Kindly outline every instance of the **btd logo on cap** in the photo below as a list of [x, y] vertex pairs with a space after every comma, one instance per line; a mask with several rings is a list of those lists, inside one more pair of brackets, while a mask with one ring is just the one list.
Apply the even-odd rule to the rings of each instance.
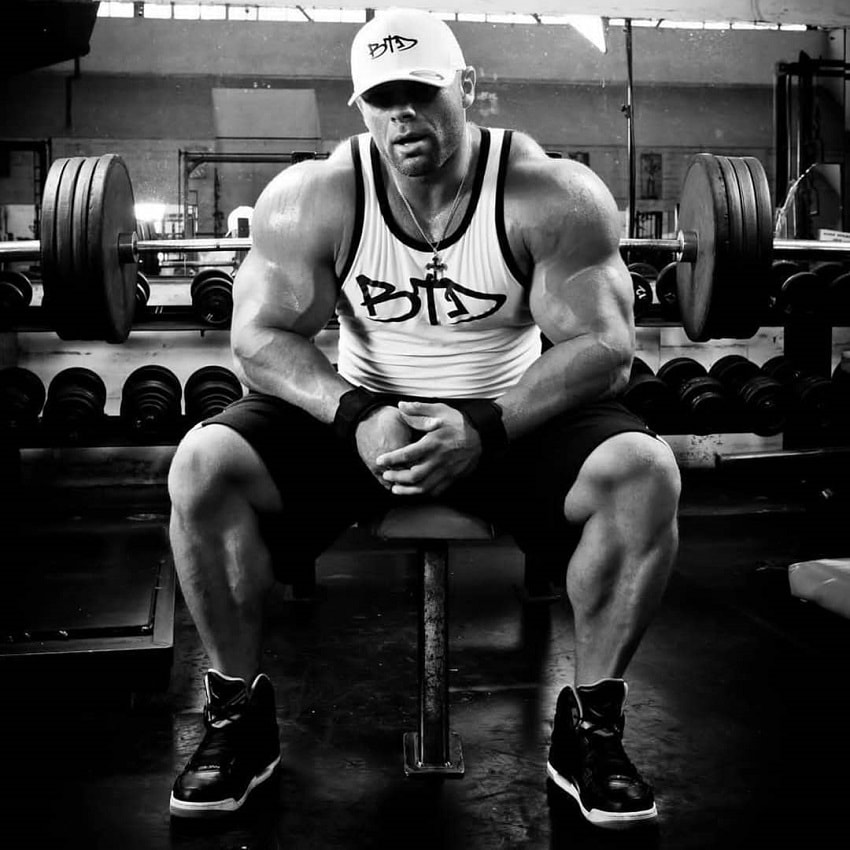
[[387, 51], [394, 52], [400, 52], [411, 48], [418, 44], [418, 40], [414, 38], [408, 38], [398, 35], [391, 35], [384, 38], [382, 42], [368, 44], [369, 53], [372, 59], [381, 58]]

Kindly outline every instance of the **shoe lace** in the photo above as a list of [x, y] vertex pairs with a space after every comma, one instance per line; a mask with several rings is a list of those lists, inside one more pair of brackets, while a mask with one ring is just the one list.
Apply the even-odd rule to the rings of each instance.
[[239, 726], [238, 721], [239, 715], [233, 713], [233, 708], [227, 705], [220, 708], [207, 705], [204, 710], [205, 733], [200, 744], [191, 760], [191, 766], [193, 770], [213, 769], [220, 769], [226, 765], [232, 760]]
[[580, 727], [586, 742], [588, 765], [593, 775], [600, 780], [618, 777], [636, 780], [640, 778], [637, 770], [624, 751], [622, 743], [623, 723], [622, 719], [613, 725], [593, 725], [582, 723]]

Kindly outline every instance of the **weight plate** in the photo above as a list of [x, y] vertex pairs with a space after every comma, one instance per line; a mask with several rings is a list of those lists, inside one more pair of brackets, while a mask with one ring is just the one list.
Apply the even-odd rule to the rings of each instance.
[[53, 238], [51, 253], [53, 264], [50, 282], [45, 284], [45, 295], [53, 328], [62, 339], [76, 339], [77, 320], [80, 308], [79, 279], [74, 267], [73, 248], [73, 207], [78, 175], [84, 161], [84, 157], [71, 157], [66, 162], [56, 189], [54, 211], [52, 226]]
[[94, 287], [88, 261], [88, 223], [89, 199], [93, 175], [97, 162], [97, 157], [87, 157], [82, 164], [77, 179], [72, 212], [73, 263], [72, 267], [75, 283], [73, 305], [73, 339], [98, 339], [102, 337], [95, 305]]
[[742, 157], [727, 157], [732, 172], [727, 181], [728, 194], [737, 193], [741, 212], [741, 249], [736, 253], [734, 290], [727, 292], [729, 298], [728, 307], [721, 318], [724, 336], [732, 338], [751, 338], [758, 330], [769, 306], [770, 290], [770, 269], [765, 269], [762, 265], [759, 224], [759, 213], [753, 176]]
[[66, 167], [57, 193], [56, 220], [55, 230], [56, 236], [56, 254], [62, 278], [62, 295], [57, 301], [57, 306], [62, 305], [61, 315], [56, 315], [57, 323], [55, 327], [60, 336], [67, 338], [66, 332], [74, 327], [72, 316], [76, 314], [79, 308], [78, 288], [80, 282], [74, 265], [73, 250], [74, 242], [73, 209], [74, 196], [76, 191], [79, 172], [84, 162], [84, 157], [72, 157]]
[[693, 263], [679, 262], [677, 269], [677, 284], [679, 307], [683, 325], [689, 338], [695, 341], [705, 341], [710, 338], [709, 321], [715, 290], [723, 287], [722, 276], [729, 263], [730, 246], [728, 205], [725, 186], [717, 157], [707, 153], [700, 153], [692, 157], [684, 180], [679, 213], [679, 229], [696, 232], [698, 241], [697, 256]]
[[765, 306], [769, 301], [769, 292], [771, 284], [771, 270], [773, 262], [774, 210], [770, 194], [770, 185], [762, 163], [755, 157], [744, 156], [740, 159], [749, 169], [753, 184], [758, 228], [757, 232], [758, 252], [752, 256], [755, 267], [755, 276], [764, 292], [763, 297]]
[[118, 242], [120, 234], [132, 234], [135, 230], [134, 196], [131, 182], [124, 161], [117, 154], [107, 154], [99, 157], [93, 174], [89, 197], [87, 227], [88, 263], [92, 288], [93, 307], [103, 331], [102, 338], [111, 343], [123, 342], [129, 336], [135, 308], [135, 295], [137, 263], [122, 263], [119, 258]]
[[52, 163], [45, 181], [40, 224], [40, 260], [43, 289], [43, 305], [49, 316], [54, 312], [51, 303], [55, 298], [61, 297], [62, 283], [56, 248], [57, 200], [58, 191], [62, 181], [62, 176], [69, 161], [69, 158], [59, 158]]
[[710, 312], [708, 332], [712, 338], [724, 338], [733, 336], [733, 330], [736, 325], [738, 313], [744, 300], [741, 291], [743, 277], [741, 263], [745, 243], [744, 230], [744, 216], [742, 194], [733, 166], [729, 157], [717, 155], [716, 160], [722, 176], [726, 194], [727, 207], [729, 216], [729, 252], [722, 267], [718, 266], [718, 277], [715, 283]]

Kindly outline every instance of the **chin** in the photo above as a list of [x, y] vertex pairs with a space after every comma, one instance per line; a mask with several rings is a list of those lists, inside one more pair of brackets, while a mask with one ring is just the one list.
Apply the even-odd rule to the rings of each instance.
[[399, 157], [394, 158], [394, 164], [399, 173], [408, 177], [418, 177], [425, 176], [431, 173], [435, 170], [435, 165], [430, 159], [421, 155], [416, 157]]

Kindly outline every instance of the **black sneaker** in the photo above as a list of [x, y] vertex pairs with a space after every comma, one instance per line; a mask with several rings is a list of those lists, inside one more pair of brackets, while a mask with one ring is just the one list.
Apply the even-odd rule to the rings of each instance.
[[573, 797], [577, 802], [585, 819], [596, 826], [612, 829], [624, 829], [653, 821], [658, 817], [651, 786], [643, 780], [623, 750], [624, 708], [628, 692], [627, 683], [620, 679], [603, 679], [593, 685], [563, 688], [558, 698], [548, 763], [547, 772], [556, 787]]
[[273, 688], [267, 676], [259, 674], [249, 689], [242, 679], [230, 678], [211, 670], [204, 677], [207, 701], [204, 712], [205, 735], [184, 770], [175, 781], [170, 800], [171, 815], [182, 817], [203, 817], [220, 815], [236, 811], [244, 804], [252, 790], [271, 777], [280, 760], [280, 749]]

